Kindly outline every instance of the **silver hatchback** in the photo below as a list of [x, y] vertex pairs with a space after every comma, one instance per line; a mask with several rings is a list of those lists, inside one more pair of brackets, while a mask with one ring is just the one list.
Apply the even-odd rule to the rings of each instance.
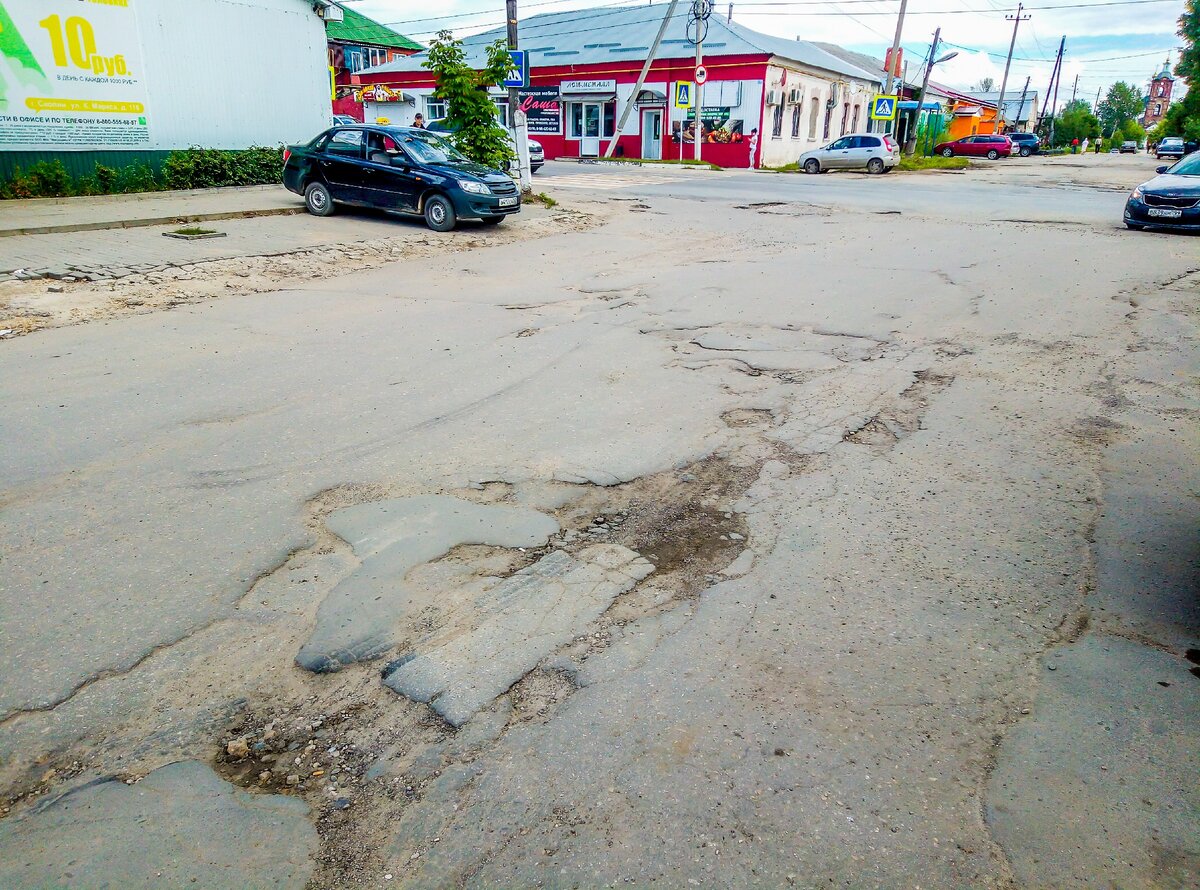
[[898, 144], [889, 134], [850, 134], [842, 137], [823, 147], [802, 153], [797, 164], [805, 173], [813, 174], [842, 169], [864, 169], [873, 174], [880, 174], [890, 171], [899, 161]]

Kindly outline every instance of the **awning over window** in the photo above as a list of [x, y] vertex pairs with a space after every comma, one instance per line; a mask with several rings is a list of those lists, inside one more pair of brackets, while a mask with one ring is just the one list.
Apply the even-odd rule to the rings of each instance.
[[981, 106], [960, 106], [953, 111], [956, 116], [974, 116], [979, 115], [983, 112]]
[[[921, 109], [927, 111], [936, 111], [941, 109], [941, 105], [937, 102], [927, 101], [921, 103]], [[902, 110], [914, 110], [917, 105], [916, 100], [906, 100], [898, 103], [898, 107]]]
[[648, 89], [643, 89], [638, 94], [636, 100], [636, 104], [660, 104], [666, 102], [666, 95], [656, 90]]

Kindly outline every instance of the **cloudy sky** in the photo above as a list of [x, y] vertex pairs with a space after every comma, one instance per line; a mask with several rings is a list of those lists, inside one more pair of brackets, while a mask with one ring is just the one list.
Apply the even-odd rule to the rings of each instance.
[[[1183, 0], [1032, 0], [1025, 6], [1032, 17], [1020, 25], [1008, 88], [1020, 90], [1027, 75], [1032, 76], [1031, 88], [1045, 91], [1059, 40], [1065, 34], [1067, 43], [1060, 103], [1069, 99], [1075, 76], [1079, 76], [1078, 95], [1091, 101], [1114, 81], [1125, 80], [1144, 87], [1167, 53], [1179, 45], [1175, 24], [1184, 7]], [[994, 77], [998, 90], [1012, 29], [1005, 16], [1015, 11], [1016, 0], [909, 0], [902, 41], [911, 73], [919, 66], [936, 27], [941, 26], [946, 52], [958, 50], [958, 57], [937, 67], [934, 79], [959, 88], [970, 88], [984, 77]], [[767, 0], [734, 3], [734, 20], [764, 33], [837, 43], [845, 47], [882, 56], [894, 33], [899, 0]], [[445, 26], [460, 36], [503, 25], [504, 0], [351, 0], [359, 11], [421, 41]], [[648, 0], [518, 0], [522, 16], [587, 7], [624, 5], [646, 6]], [[717, 2], [715, 14], [727, 14], [728, 2]]]

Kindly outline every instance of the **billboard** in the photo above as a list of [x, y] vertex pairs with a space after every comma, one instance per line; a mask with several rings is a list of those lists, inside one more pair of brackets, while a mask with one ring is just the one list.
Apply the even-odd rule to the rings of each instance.
[[561, 114], [561, 95], [558, 87], [540, 87], [520, 90], [519, 95], [519, 108], [526, 113], [528, 134], [558, 134], [562, 133]]
[[137, 16], [137, 0], [0, 0], [0, 150], [36, 150], [141, 149], [150, 147], [149, 112]]

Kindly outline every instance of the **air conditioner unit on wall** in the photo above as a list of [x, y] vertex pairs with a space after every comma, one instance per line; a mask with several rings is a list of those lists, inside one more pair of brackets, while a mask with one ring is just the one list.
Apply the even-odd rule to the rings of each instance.
[[318, 6], [318, 15], [327, 22], [340, 22], [344, 21], [344, 11], [341, 7], [331, 3], [327, 5], [322, 4]]
[[779, 90], [768, 90], [766, 98], [766, 104], [770, 106], [780, 105], [781, 93]]

